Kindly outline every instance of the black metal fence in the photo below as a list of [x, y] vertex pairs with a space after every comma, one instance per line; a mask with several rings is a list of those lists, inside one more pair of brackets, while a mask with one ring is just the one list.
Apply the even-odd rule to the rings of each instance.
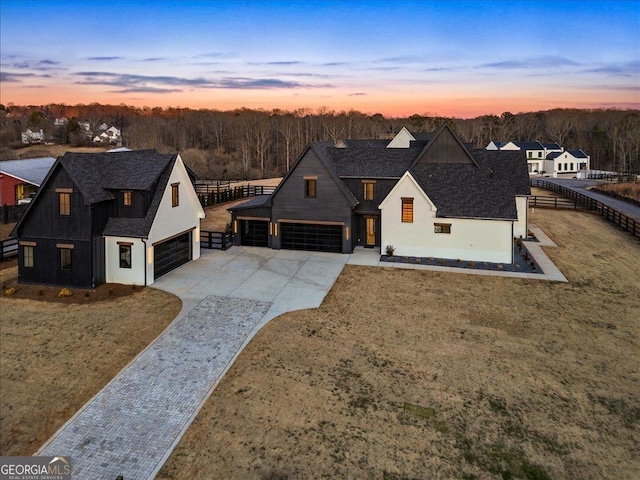
[[532, 179], [530, 184], [534, 187], [543, 188], [552, 191], [572, 200], [576, 203], [576, 208], [582, 208], [594, 211], [601, 215], [607, 220], [613, 223], [640, 240], [640, 222], [595, 199], [567, 187], [543, 180]]
[[201, 248], [222, 250], [226, 250], [232, 246], [232, 233], [230, 232], [200, 231], [200, 242]]
[[28, 204], [21, 205], [4, 205], [0, 207], [0, 223], [4, 224], [17, 222], [28, 207]]
[[0, 261], [4, 261], [4, 260], [17, 255], [18, 253], [18, 243], [17, 239], [8, 239], [6, 240], [0, 240]]

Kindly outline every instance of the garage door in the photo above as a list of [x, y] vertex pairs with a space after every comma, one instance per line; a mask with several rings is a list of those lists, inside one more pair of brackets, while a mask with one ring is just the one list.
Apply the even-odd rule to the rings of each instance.
[[154, 246], [154, 278], [156, 279], [191, 260], [191, 231], [184, 234], [161, 243]]
[[331, 252], [342, 253], [342, 225], [297, 224], [295, 223], [281, 223], [281, 248], [286, 249], [316, 251]]
[[268, 221], [248, 220], [240, 220], [240, 244], [246, 246], [251, 246], [268, 247]]

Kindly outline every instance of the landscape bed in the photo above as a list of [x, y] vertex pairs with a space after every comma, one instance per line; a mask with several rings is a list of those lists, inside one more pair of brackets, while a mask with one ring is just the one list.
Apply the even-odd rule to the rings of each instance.
[[165, 479], [255, 478], [259, 479], [332, 478], [418, 479], [431, 478], [490, 479], [635, 479], [640, 468], [640, 398], [640, 375], [637, 359], [640, 354], [640, 274], [640, 244], [591, 213], [536, 209], [530, 219], [559, 245], [544, 250], [570, 282], [562, 283], [415, 270], [347, 266], [319, 309], [287, 313], [271, 322], [255, 337], [217, 387], [156, 478]]
[[[526, 244], [521, 241], [516, 240], [513, 247], [514, 255], [514, 259], [513, 263], [497, 263], [477, 261], [470, 261], [458, 259], [448, 259], [429, 257], [400, 256], [392, 255], [381, 255], [380, 260], [382, 262], [449, 267], [472, 269], [495, 271], [527, 273], [543, 273], [527, 249]], [[537, 241], [536, 239], [528, 238], [527, 241]]]

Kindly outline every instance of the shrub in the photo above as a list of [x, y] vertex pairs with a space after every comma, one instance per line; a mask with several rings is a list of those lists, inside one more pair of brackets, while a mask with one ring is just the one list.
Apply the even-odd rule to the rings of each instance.
[[68, 297], [72, 296], [72, 291], [66, 288], [62, 288], [58, 294], [58, 297]]
[[395, 251], [395, 247], [392, 245], [387, 245], [385, 249], [385, 252], [387, 256], [393, 256]]
[[10, 296], [14, 294], [16, 291], [16, 289], [12, 287], [11, 287], [7, 289], [6, 288], [5, 292], [4, 292], [6, 296]]

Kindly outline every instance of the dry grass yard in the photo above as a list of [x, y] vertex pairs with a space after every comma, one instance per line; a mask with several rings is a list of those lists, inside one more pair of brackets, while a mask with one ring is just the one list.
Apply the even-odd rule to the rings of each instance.
[[[56, 287], [16, 286], [17, 266], [0, 271], [3, 288], [0, 306], [0, 455], [32, 455], [49, 437], [128, 363], [139, 352], [161, 333], [180, 311], [181, 301], [171, 294], [150, 288], [138, 288], [116, 285], [105, 285], [94, 291], [73, 290], [74, 297], [57, 300], [54, 294], [61, 289]], [[5, 287], [15, 285], [16, 293], [9, 297], [5, 296]]]
[[309, 478], [436, 479], [637, 479], [640, 466], [640, 243], [590, 213], [536, 209], [532, 218], [560, 247], [545, 250], [569, 280], [568, 284], [470, 275], [347, 266], [319, 309], [289, 313], [273, 321], [257, 335], [213, 393], [161, 471], [159, 479], [305, 479]]

